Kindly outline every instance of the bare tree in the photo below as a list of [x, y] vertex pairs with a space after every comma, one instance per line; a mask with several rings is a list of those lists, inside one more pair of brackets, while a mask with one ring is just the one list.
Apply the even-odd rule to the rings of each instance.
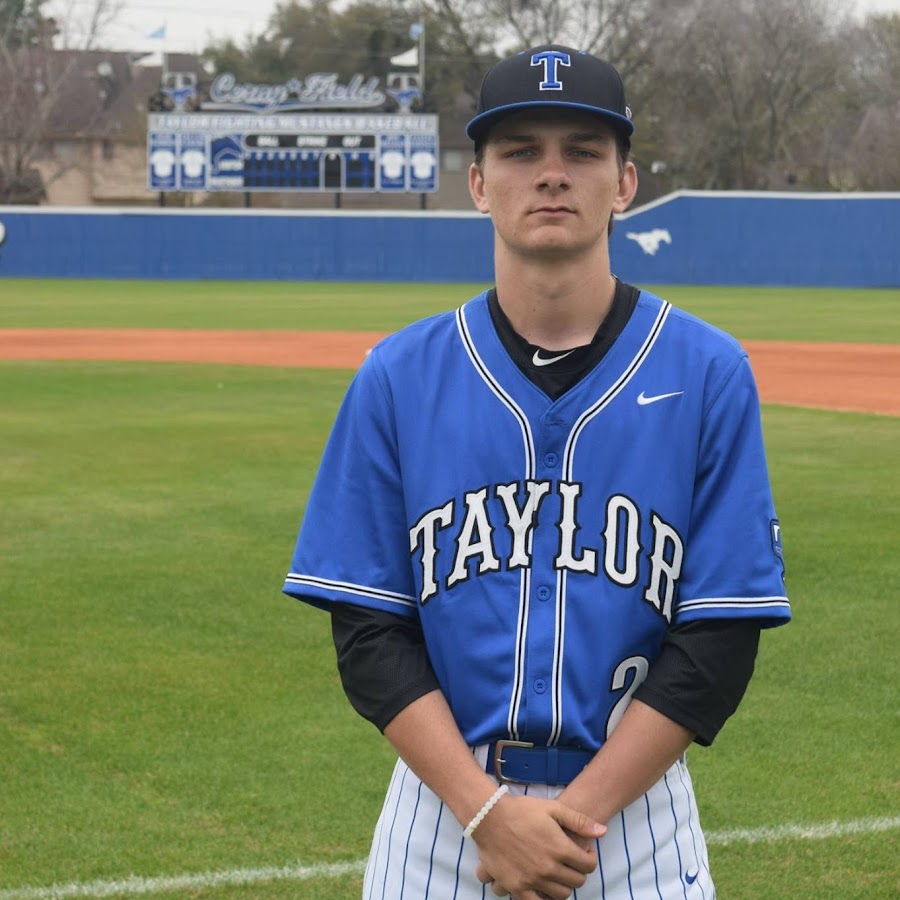
[[[69, 0], [69, 12], [60, 22], [62, 45], [73, 49], [92, 50], [97, 48], [105, 33], [118, 19], [125, 5], [124, 0], [95, 0], [86, 7], [76, 5], [73, 0]], [[82, 16], [75, 16], [75, 9], [83, 9]]]
[[673, 185], [707, 188], [769, 188], [785, 186], [802, 178], [803, 153], [810, 135], [819, 132], [845, 68], [832, 9], [826, 0], [698, 0], [659, 52], [654, 66], [657, 83], [655, 110], [670, 171], [674, 172]]
[[835, 118], [832, 129], [834, 149], [830, 160], [829, 185], [841, 189], [866, 190], [900, 190], [900, 14], [870, 16], [847, 40], [852, 66], [843, 92], [844, 100], [841, 116]]
[[[77, 86], [73, 77], [81, 54], [95, 47], [104, 29], [110, 25], [121, 8], [120, 0], [94, 0], [77, 28], [75, 19], [57, 19], [43, 15], [44, 0], [0, 0], [0, 114], [0, 203], [40, 202], [48, 185], [66, 173], [75, 163], [74, 159], [47, 159], [48, 142], [56, 135], [78, 136], [101, 113], [106, 99], [103, 70], [95, 73], [94, 97], [83, 97], [83, 83]], [[74, 121], [76, 110], [81, 120]]]
[[[438, 46], [430, 49], [430, 58], [438, 70], [429, 73], [429, 82], [456, 85], [473, 107], [484, 69], [500, 55], [525, 47], [554, 42], [601, 54], [615, 64], [628, 84], [629, 99], [638, 116], [643, 105], [643, 98], [652, 88], [655, 47], [669, 35], [672, 20], [682, 13], [694, 0], [424, 0], [426, 17], [440, 38]], [[643, 131], [638, 145], [651, 143], [650, 131]]]
[[286, 77], [305, 66], [351, 66], [381, 73], [389, 57], [406, 48], [410, 23], [425, 20], [427, 109], [464, 120], [473, 111], [484, 70], [502, 54], [541, 43], [555, 42], [594, 52], [612, 61], [624, 77], [636, 125], [633, 152], [641, 171], [642, 199], [679, 187], [722, 189], [832, 189], [897, 188], [900, 172], [900, 108], [900, 16], [873, 18], [861, 26], [846, 16], [847, 0], [344, 0], [294, 0], [280, 4], [268, 30], [241, 50], [230, 43], [213, 54], [231, 69], [262, 77]]
[[497, 21], [506, 33], [505, 43], [524, 48], [547, 42], [563, 42], [574, 8], [574, 4], [546, 2], [542, 0], [490, 0], [487, 6], [493, 19]]

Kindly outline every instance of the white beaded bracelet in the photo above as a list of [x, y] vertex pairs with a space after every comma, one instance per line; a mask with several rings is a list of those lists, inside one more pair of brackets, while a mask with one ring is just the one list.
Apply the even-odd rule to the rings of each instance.
[[479, 812], [474, 817], [465, 829], [463, 833], [466, 838], [470, 837], [489, 812], [504, 794], [508, 793], [508, 785], [502, 784], [486, 802]]

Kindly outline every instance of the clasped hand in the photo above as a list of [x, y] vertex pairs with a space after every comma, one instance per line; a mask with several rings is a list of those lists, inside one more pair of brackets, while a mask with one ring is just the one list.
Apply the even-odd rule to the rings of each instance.
[[506, 794], [475, 831], [473, 837], [478, 847], [480, 861], [475, 873], [480, 882], [490, 885], [495, 896], [510, 896], [518, 900], [565, 900], [585, 882], [587, 876], [598, 864], [594, 841], [605, 833], [605, 827], [558, 801]]

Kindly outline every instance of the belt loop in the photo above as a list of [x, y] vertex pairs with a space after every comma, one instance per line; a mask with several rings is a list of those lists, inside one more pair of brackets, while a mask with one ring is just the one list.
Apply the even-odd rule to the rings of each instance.
[[547, 785], [553, 785], [559, 784], [559, 752], [557, 747], [547, 747], [546, 751], [547, 757]]

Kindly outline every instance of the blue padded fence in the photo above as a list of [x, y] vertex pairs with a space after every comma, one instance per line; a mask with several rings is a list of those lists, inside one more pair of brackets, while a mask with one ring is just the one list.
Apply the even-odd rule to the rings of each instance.
[[687, 284], [900, 287], [900, 194], [776, 194], [684, 191], [624, 215], [618, 220], [611, 247], [613, 266], [628, 281], [653, 284]]
[[[0, 276], [79, 278], [490, 282], [493, 277], [493, 236], [489, 219], [474, 212], [390, 212], [132, 209], [77, 209], [0, 207]], [[639, 284], [693, 284], [900, 287], [900, 194], [807, 195], [688, 192], [675, 193], [618, 218], [610, 246], [613, 269], [623, 279]]]
[[231, 211], [227, 213], [186, 211], [76, 210], [57, 212], [0, 208], [0, 220], [6, 227], [7, 238], [0, 251], [0, 275], [93, 278], [379, 281], [468, 281], [471, 272], [491, 272], [492, 236], [489, 220], [467, 216], [326, 214]]

